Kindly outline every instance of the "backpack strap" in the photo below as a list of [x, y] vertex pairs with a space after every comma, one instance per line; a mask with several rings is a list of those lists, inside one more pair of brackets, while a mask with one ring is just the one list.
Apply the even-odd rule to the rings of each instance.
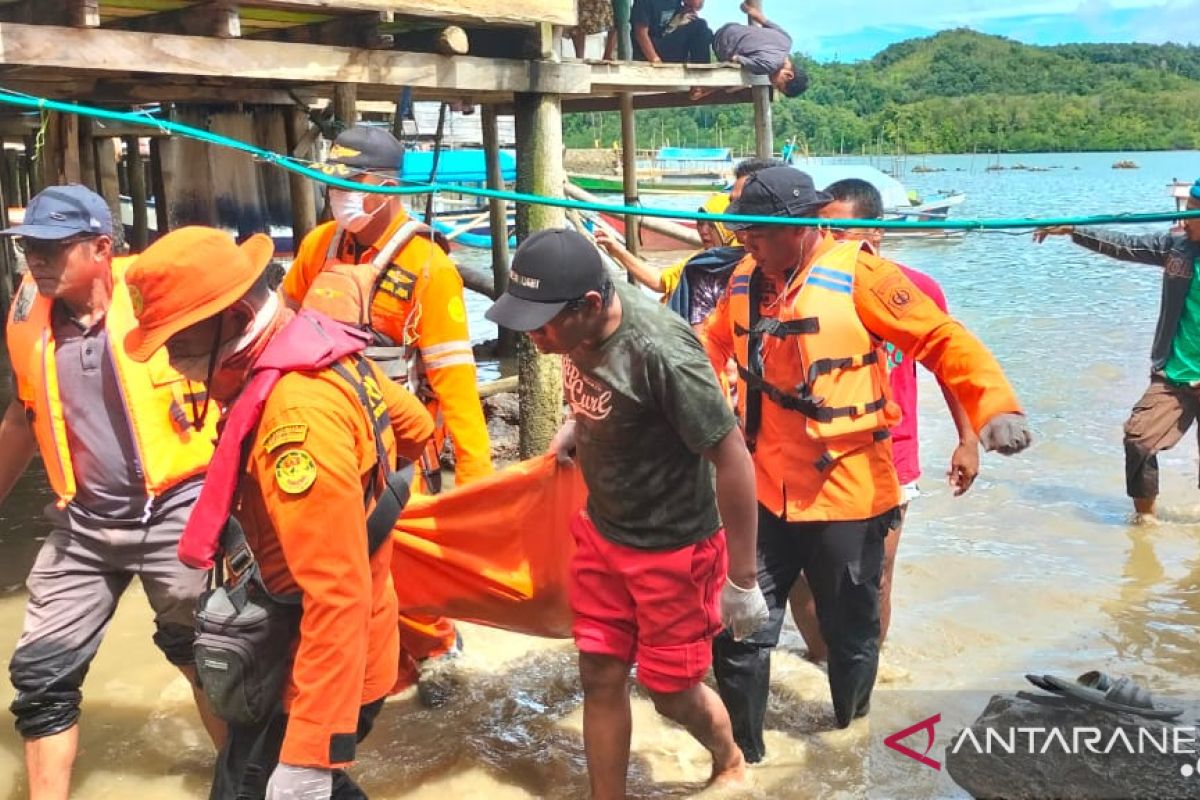
[[377, 417], [366, 391], [366, 380], [374, 379], [366, 359], [357, 356], [354, 361], [357, 378], [341, 363], [332, 363], [331, 368], [354, 388], [366, 414], [373, 434], [377, 458], [374, 474], [364, 493], [364, 504], [368, 504], [373, 497], [377, 498], [376, 505], [367, 519], [368, 553], [374, 553], [390, 534], [395, 523], [410, 497], [413, 469], [411, 462], [399, 470], [391, 469], [390, 460], [383, 443], [383, 432], [392, 426], [385, 406]]

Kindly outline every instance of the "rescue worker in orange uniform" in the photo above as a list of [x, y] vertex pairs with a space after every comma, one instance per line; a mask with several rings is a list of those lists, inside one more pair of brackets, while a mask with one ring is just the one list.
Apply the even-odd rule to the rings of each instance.
[[[398, 196], [329, 188], [329, 202], [334, 219], [317, 227], [304, 238], [282, 286], [288, 303], [316, 309], [337, 320], [370, 328], [382, 342], [367, 353], [385, 368], [387, 375], [406, 384], [424, 403], [437, 422], [437, 432], [421, 459], [422, 490], [432, 494], [440, 490], [440, 453], [447, 434], [453, 442], [456, 456], [456, 483], [463, 484], [492, 473], [490, 443], [477, 386], [476, 370], [468, 329], [462, 279], [448, 255], [430, 238], [428, 229], [408, 216]], [[432, 707], [444, 703], [455, 679], [448, 668], [460, 649], [459, 637], [449, 619], [420, 615], [400, 615], [399, 626], [403, 653], [398, 690], [417, 680], [421, 700]], [[338, 134], [324, 166], [330, 173], [362, 184], [396, 185], [404, 148], [386, 129], [357, 125]]]
[[[282, 708], [259, 725], [231, 725], [229, 739], [219, 756], [211, 799], [302, 798], [316, 800], [364, 797], [341, 769], [354, 760], [356, 743], [366, 736], [397, 676], [396, 600], [390, 574], [391, 538], [368, 555], [365, 497], [379, 466], [373, 422], [387, 412], [391, 426], [378, 434], [388, 458], [416, 459], [433, 431], [432, 419], [414, 396], [393, 383], [365, 358], [349, 355], [323, 369], [286, 371], [257, 400], [258, 424], [246, 438], [248, 457], [232, 512], [241, 524], [268, 590], [275, 594], [301, 593], [303, 612]], [[231, 407], [222, 437], [229, 437], [241, 402], [254, 402], [254, 367], [273, 353], [272, 345], [293, 335], [290, 326], [312, 325], [312, 311], [295, 315], [280, 302], [267, 267], [273, 250], [270, 239], [260, 234], [238, 247], [224, 231], [188, 226], [164, 235], [135, 261], [127, 276], [139, 324], [126, 339], [131, 358], [146, 360], [165, 347], [174, 368], [207, 384], [214, 399]], [[360, 388], [373, 405], [364, 408]]]
[[[182, 565], [174, 553], [213, 451], [217, 413], [210, 408], [200, 383], [191, 383], [170, 367], [164, 354], [145, 365], [129, 359], [124, 347], [124, 334], [135, 325], [125, 281], [128, 258], [113, 258], [111, 214], [105, 200], [82, 185], [50, 186], [31, 199], [22, 224], [0, 233], [15, 237], [29, 268], [12, 302], [6, 336], [17, 391], [0, 424], [0, 503], [6, 498], [38, 449], [58, 503], [45, 509], [50, 529], [27, 579], [29, 598], [21, 635], [8, 669], [16, 693], [11, 708], [23, 740], [31, 800], [66, 800], [78, 741], [82, 684], [124, 590], [137, 575], [154, 613], [154, 643], [195, 685], [193, 608], [205, 585], [205, 572]], [[206, 728], [219, 746], [225, 726], [209, 713], [201, 693], [195, 694]]]
[[[803, 571], [814, 596], [821, 631], [829, 647], [828, 674], [837, 726], [844, 727], [867, 712], [879, 662], [879, 592], [885, 538], [902, 500], [887, 434], [899, 411], [889, 399], [884, 341], [891, 342], [930, 369], [962, 404], [986, 448], [1010, 455], [1027, 447], [1032, 438], [1016, 397], [991, 353], [961, 325], [943, 312], [893, 264], [864, 250], [860, 241], [839, 242], [817, 228], [736, 223], [749, 255], [732, 274], [729, 292], [705, 325], [706, 346], [715, 367], [722, 368], [732, 356], [738, 367], [737, 410], [755, 461], [759, 510], [759, 581], [771, 612], [767, 628], [740, 642], [723, 635], [714, 642], [714, 670], [720, 692], [730, 711], [735, 737], [750, 763], [764, 758], [763, 725], [769, 685], [771, 649], [777, 644], [791, 587]], [[809, 175], [784, 166], [764, 169], [747, 178], [731, 214], [782, 217], [813, 217], [831, 197], [815, 190]]]

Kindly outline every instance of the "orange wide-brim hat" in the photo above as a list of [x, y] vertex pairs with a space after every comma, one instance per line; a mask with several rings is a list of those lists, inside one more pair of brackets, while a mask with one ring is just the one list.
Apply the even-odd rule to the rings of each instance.
[[169, 232], [144, 251], [130, 266], [125, 277], [138, 326], [127, 334], [125, 341], [127, 353], [136, 361], [146, 361], [174, 335], [225, 310], [242, 297], [262, 274], [273, 256], [274, 242], [265, 234], [255, 234], [239, 246], [228, 233], [211, 227], [189, 226]]

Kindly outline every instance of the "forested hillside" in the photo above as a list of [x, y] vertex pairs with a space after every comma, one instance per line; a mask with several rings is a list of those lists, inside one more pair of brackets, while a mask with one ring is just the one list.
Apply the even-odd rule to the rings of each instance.
[[[814, 154], [871, 151], [910, 153], [1191, 149], [1200, 145], [1200, 46], [1115, 44], [1038, 47], [962, 29], [894, 44], [870, 60], [851, 64], [818, 64], [799, 55], [810, 75], [810, 90], [800, 99], [779, 98], [773, 107], [776, 143], [795, 138]], [[649, 148], [664, 144], [754, 147], [749, 105], [637, 112], [639, 146]], [[619, 125], [616, 114], [569, 114], [563, 129], [568, 147], [608, 146], [618, 137]]]

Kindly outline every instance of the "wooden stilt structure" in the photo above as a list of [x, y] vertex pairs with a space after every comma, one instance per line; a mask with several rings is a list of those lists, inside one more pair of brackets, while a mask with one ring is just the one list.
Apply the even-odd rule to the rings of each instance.
[[[576, 25], [576, 0], [218, 0], [0, 0], [0, 88], [40, 97], [147, 112], [308, 160], [316, 156], [319, 136], [334, 133], [328, 118], [314, 124], [307, 110], [327, 107], [335, 125], [353, 125], [367, 102], [394, 102], [402, 90], [417, 100], [461, 101], [484, 108], [489, 185], [500, 188], [496, 115], [514, 112], [517, 126], [517, 189], [536, 195], [561, 196], [564, 184], [561, 125], [563, 112], [620, 109], [628, 204], [637, 203], [635, 109], [692, 105], [687, 92], [695, 86], [711, 90], [707, 103], [754, 102], [758, 151], [771, 151], [769, 89], [761, 78], [724, 65], [659, 65], [630, 62], [629, 0], [615, 0], [621, 62], [560, 61], [554, 50], [563, 29]], [[0, 167], [0, 217], [49, 184], [81, 181], [98, 188], [120, 219], [125, 208], [130, 248], [139, 250], [161, 233], [183, 224], [221, 225], [239, 235], [291, 225], [294, 244], [318, 223], [319, 186], [240, 153], [169, 134], [157, 128], [0, 105], [0, 144], [7, 144]], [[521, 336], [520, 360], [522, 454], [542, 451], [559, 424], [562, 395], [558, 359], [539, 357]], [[502, 292], [507, 275], [505, 203], [490, 203], [494, 248], [492, 275], [470, 282], [486, 293]], [[565, 223], [562, 210], [523, 203], [517, 206], [518, 236]], [[0, 247], [0, 303], [6, 301], [18, 260]]]

